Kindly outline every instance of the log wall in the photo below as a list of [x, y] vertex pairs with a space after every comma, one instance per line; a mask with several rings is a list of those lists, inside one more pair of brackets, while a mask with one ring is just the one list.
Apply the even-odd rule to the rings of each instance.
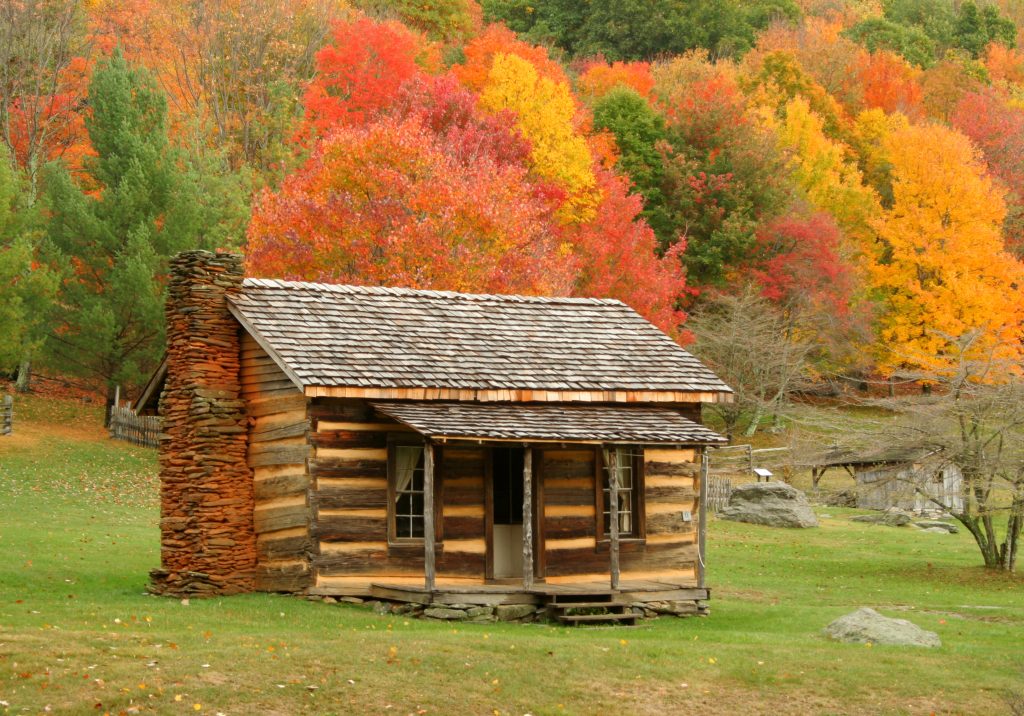
[[309, 444], [310, 425], [307, 410], [308, 400], [257, 342], [243, 331], [241, 343], [241, 384], [249, 418], [248, 463], [253, 472], [254, 504], [253, 520], [258, 560], [254, 586], [261, 591], [299, 591], [311, 585], [312, 575], [309, 556], [313, 546], [310, 536], [310, 479], [306, 462], [310, 451]]
[[[693, 449], [648, 448], [644, 449], [642, 482], [645, 535], [643, 539], [623, 539], [620, 543], [621, 580], [662, 580], [678, 584], [696, 584], [699, 471], [698, 453]], [[543, 559], [541, 572], [551, 584], [607, 581], [610, 569], [610, 544], [607, 537], [598, 535], [596, 486], [601, 468], [598, 452], [594, 448], [540, 450], [539, 476], [541, 480]], [[683, 519], [683, 511], [690, 512], [690, 522]]]

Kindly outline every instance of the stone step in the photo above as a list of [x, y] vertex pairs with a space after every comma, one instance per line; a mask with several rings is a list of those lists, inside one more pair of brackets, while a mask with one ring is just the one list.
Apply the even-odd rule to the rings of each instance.
[[626, 614], [614, 613], [605, 613], [603, 614], [571, 615], [558, 615], [556, 619], [565, 624], [570, 624], [577, 625], [583, 623], [596, 623], [613, 622], [622, 624], [635, 625], [637, 619], [637, 615], [630, 613]]

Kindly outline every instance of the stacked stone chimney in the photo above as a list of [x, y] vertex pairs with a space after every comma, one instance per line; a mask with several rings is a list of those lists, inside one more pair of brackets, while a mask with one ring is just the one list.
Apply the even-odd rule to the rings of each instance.
[[172, 258], [166, 310], [167, 328], [167, 378], [159, 404], [164, 426], [159, 451], [161, 490], [161, 568], [152, 572], [152, 592], [185, 596], [221, 595], [252, 591], [257, 550], [253, 522], [254, 499], [252, 471], [247, 464], [247, 418], [240, 390], [240, 326], [227, 310], [226, 297], [240, 291], [243, 277], [241, 256], [190, 250]]

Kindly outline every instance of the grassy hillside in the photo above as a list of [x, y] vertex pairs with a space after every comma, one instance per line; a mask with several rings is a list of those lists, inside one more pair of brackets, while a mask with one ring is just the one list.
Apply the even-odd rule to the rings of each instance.
[[[662, 619], [634, 628], [569, 629], [544, 625], [448, 625], [376, 615], [366, 608], [266, 595], [184, 602], [145, 595], [148, 570], [158, 565], [157, 490], [154, 452], [109, 441], [98, 428], [99, 412], [70, 402], [19, 399], [15, 434], [0, 441], [0, 713], [306, 713], [459, 714], [1006, 713], [1008, 693], [1024, 694], [1024, 665], [1019, 636], [1024, 628], [1024, 579], [985, 574], [970, 537], [930, 534], [850, 523], [848, 510], [828, 509], [820, 530], [783, 531], [712, 520], [709, 529], [708, 578], [714, 589], [710, 618]], [[940, 633], [942, 649], [915, 650], [829, 643], [819, 633], [827, 622], [859, 606], [872, 606]]]

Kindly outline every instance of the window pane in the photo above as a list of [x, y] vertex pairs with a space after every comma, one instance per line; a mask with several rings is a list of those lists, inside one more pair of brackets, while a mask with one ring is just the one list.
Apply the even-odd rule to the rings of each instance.
[[394, 535], [399, 538], [423, 538], [424, 484], [424, 449], [420, 446], [398, 446], [393, 450], [394, 464], [390, 466], [392, 479], [394, 480]]

